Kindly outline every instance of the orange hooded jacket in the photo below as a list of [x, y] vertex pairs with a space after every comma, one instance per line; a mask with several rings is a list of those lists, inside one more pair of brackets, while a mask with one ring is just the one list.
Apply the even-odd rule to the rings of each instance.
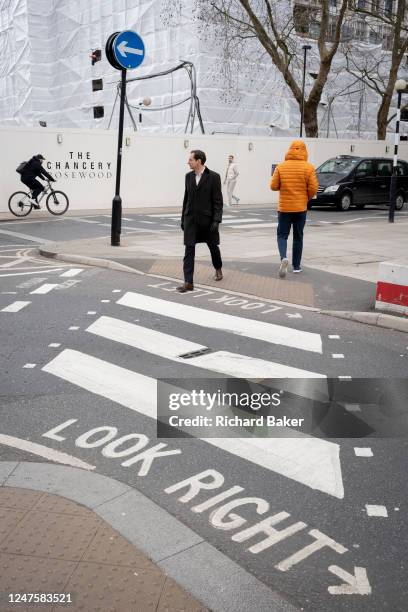
[[294, 140], [285, 156], [285, 161], [279, 164], [275, 170], [270, 183], [270, 188], [275, 191], [280, 191], [278, 211], [285, 212], [301, 212], [307, 210], [307, 202], [317, 193], [318, 187], [318, 182], [314, 166], [308, 162], [308, 155], [306, 146], [304, 142], [300, 140]]

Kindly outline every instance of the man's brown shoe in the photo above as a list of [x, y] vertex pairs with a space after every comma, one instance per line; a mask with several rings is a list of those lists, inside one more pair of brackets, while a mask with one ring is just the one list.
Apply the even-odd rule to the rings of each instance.
[[177, 291], [181, 293], [183, 293], [194, 290], [194, 285], [191, 283], [189, 283], [185, 282], [184, 284], [178, 287], [177, 286]]
[[221, 281], [223, 278], [222, 269], [219, 269], [215, 271], [214, 281]]

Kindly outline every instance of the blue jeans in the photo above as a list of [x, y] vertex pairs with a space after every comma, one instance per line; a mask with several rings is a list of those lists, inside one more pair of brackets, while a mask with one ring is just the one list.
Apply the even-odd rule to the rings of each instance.
[[301, 212], [278, 212], [278, 216], [277, 239], [279, 252], [281, 259], [286, 258], [287, 256], [287, 243], [291, 228], [293, 227], [292, 265], [295, 270], [300, 268], [303, 246], [303, 232], [306, 220], [307, 211]]

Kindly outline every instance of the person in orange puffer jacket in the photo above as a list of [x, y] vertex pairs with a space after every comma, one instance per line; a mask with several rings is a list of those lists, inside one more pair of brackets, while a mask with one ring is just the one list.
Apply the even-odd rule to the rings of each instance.
[[303, 232], [306, 220], [308, 202], [318, 191], [318, 182], [314, 166], [308, 162], [308, 153], [305, 143], [301, 140], [294, 140], [285, 156], [285, 161], [277, 165], [270, 183], [270, 188], [275, 191], [280, 191], [278, 210], [277, 240], [281, 261], [279, 271], [279, 278], [285, 278], [288, 266], [287, 251], [287, 243], [291, 228], [293, 227], [292, 269], [295, 274], [301, 272], [301, 260], [303, 248]]

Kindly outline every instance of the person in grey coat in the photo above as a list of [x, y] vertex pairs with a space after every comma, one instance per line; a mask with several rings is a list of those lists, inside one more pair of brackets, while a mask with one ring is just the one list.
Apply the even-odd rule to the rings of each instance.
[[188, 162], [191, 172], [187, 173], [185, 179], [185, 189], [181, 219], [181, 228], [184, 233], [185, 256], [183, 261], [184, 283], [176, 289], [181, 293], [194, 290], [193, 282], [195, 251], [195, 244], [202, 242], [207, 243], [215, 271], [214, 279], [218, 281], [222, 280], [222, 261], [219, 246], [220, 241], [219, 232], [219, 225], [222, 220], [223, 200], [220, 175], [205, 166], [206, 156], [204, 152], [199, 150], [192, 150]]

